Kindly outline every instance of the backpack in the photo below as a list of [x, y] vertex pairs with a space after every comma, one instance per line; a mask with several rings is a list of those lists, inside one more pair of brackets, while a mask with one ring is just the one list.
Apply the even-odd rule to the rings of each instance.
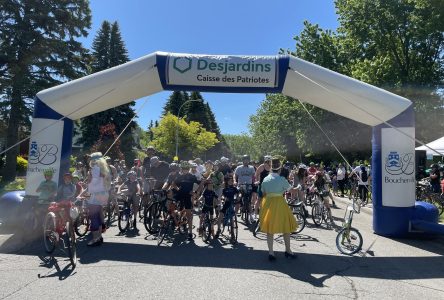
[[368, 180], [368, 174], [366, 169], [364, 168], [366, 167], [362, 167], [361, 170], [361, 178], [362, 182], [367, 182]]

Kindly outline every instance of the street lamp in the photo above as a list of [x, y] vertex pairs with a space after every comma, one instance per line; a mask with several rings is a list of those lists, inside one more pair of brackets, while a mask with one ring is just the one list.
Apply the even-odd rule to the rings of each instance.
[[178, 132], [179, 124], [180, 112], [182, 108], [186, 103], [191, 102], [201, 102], [204, 100], [200, 99], [192, 99], [185, 101], [180, 107], [178, 111], [177, 118], [176, 130], [175, 134], [176, 144], [175, 155], [174, 160], [178, 160]]

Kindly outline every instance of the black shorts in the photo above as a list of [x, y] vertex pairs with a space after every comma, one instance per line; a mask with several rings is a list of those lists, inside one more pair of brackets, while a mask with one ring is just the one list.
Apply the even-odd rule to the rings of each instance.
[[254, 184], [252, 186], [252, 193], [257, 193], [258, 189], [258, 186]]
[[225, 201], [221, 211], [224, 215], [225, 214], [230, 206], [231, 206], [232, 202], [231, 200], [227, 200], [229, 201]]
[[176, 198], [180, 203], [181, 208], [188, 209], [192, 209], [193, 207], [191, 199], [192, 198], [191, 195], [187, 194], [178, 194], [177, 193]]
[[214, 214], [214, 208], [215, 207], [211, 206], [204, 205], [202, 209], [202, 214], [204, 214], [208, 212], [210, 215], [211, 216], [215, 215]]

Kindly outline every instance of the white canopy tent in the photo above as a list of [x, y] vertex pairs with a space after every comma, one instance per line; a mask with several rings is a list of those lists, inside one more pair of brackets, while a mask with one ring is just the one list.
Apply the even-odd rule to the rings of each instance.
[[420, 146], [415, 148], [415, 150], [425, 150], [428, 157], [433, 156], [435, 156], [444, 155], [444, 137], [442, 137], [429, 143], [425, 145]]

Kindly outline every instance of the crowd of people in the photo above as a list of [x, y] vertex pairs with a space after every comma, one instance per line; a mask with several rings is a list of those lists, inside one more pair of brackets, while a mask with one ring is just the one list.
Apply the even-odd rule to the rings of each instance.
[[[304, 202], [307, 190], [315, 188], [325, 193], [324, 201], [325, 207], [335, 206], [333, 195], [344, 197], [345, 189], [348, 181], [356, 182], [361, 198], [366, 198], [370, 177], [369, 166], [360, 165], [347, 172], [342, 163], [328, 168], [311, 162], [308, 166], [287, 162], [282, 164], [279, 159], [266, 155], [261, 163], [251, 162], [249, 155], [244, 155], [240, 162], [234, 162], [223, 156], [220, 160], [203, 162], [199, 157], [189, 161], [167, 163], [159, 159], [153, 147], [147, 147], [144, 160], [135, 159], [132, 166], [127, 166], [124, 160], [106, 158], [99, 152], [86, 156], [82, 162], [77, 162], [74, 172], [64, 174], [62, 183], [57, 187], [50, 171], [44, 172], [45, 179], [38, 188], [39, 201], [68, 200], [73, 201], [87, 192], [88, 198], [91, 237], [88, 246], [100, 246], [103, 242], [104, 220], [102, 207], [106, 205], [114, 187], [119, 194], [122, 188], [126, 188], [129, 202], [134, 212], [133, 228], [137, 231], [137, 216], [138, 206], [148, 197], [151, 190], [163, 190], [168, 199], [174, 199], [186, 212], [188, 223], [188, 239], [192, 240], [193, 208], [199, 198], [203, 204], [202, 213], [210, 212], [212, 218], [216, 218], [217, 229], [213, 238], [219, 238], [223, 218], [230, 206], [235, 205], [239, 209], [240, 186], [249, 184], [252, 188], [251, 197], [251, 204], [248, 210], [249, 222], [256, 223], [259, 219], [261, 231], [266, 232], [269, 251], [269, 259], [274, 261], [273, 242], [273, 234], [283, 233], [286, 251], [285, 256], [291, 258], [295, 257], [290, 248], [290, 233], [294, 231], [297, 224], [283, 196], [284, 193], [290, 193], [293, 199]], [[199, 227], [198, 234], [202, 234]]]

